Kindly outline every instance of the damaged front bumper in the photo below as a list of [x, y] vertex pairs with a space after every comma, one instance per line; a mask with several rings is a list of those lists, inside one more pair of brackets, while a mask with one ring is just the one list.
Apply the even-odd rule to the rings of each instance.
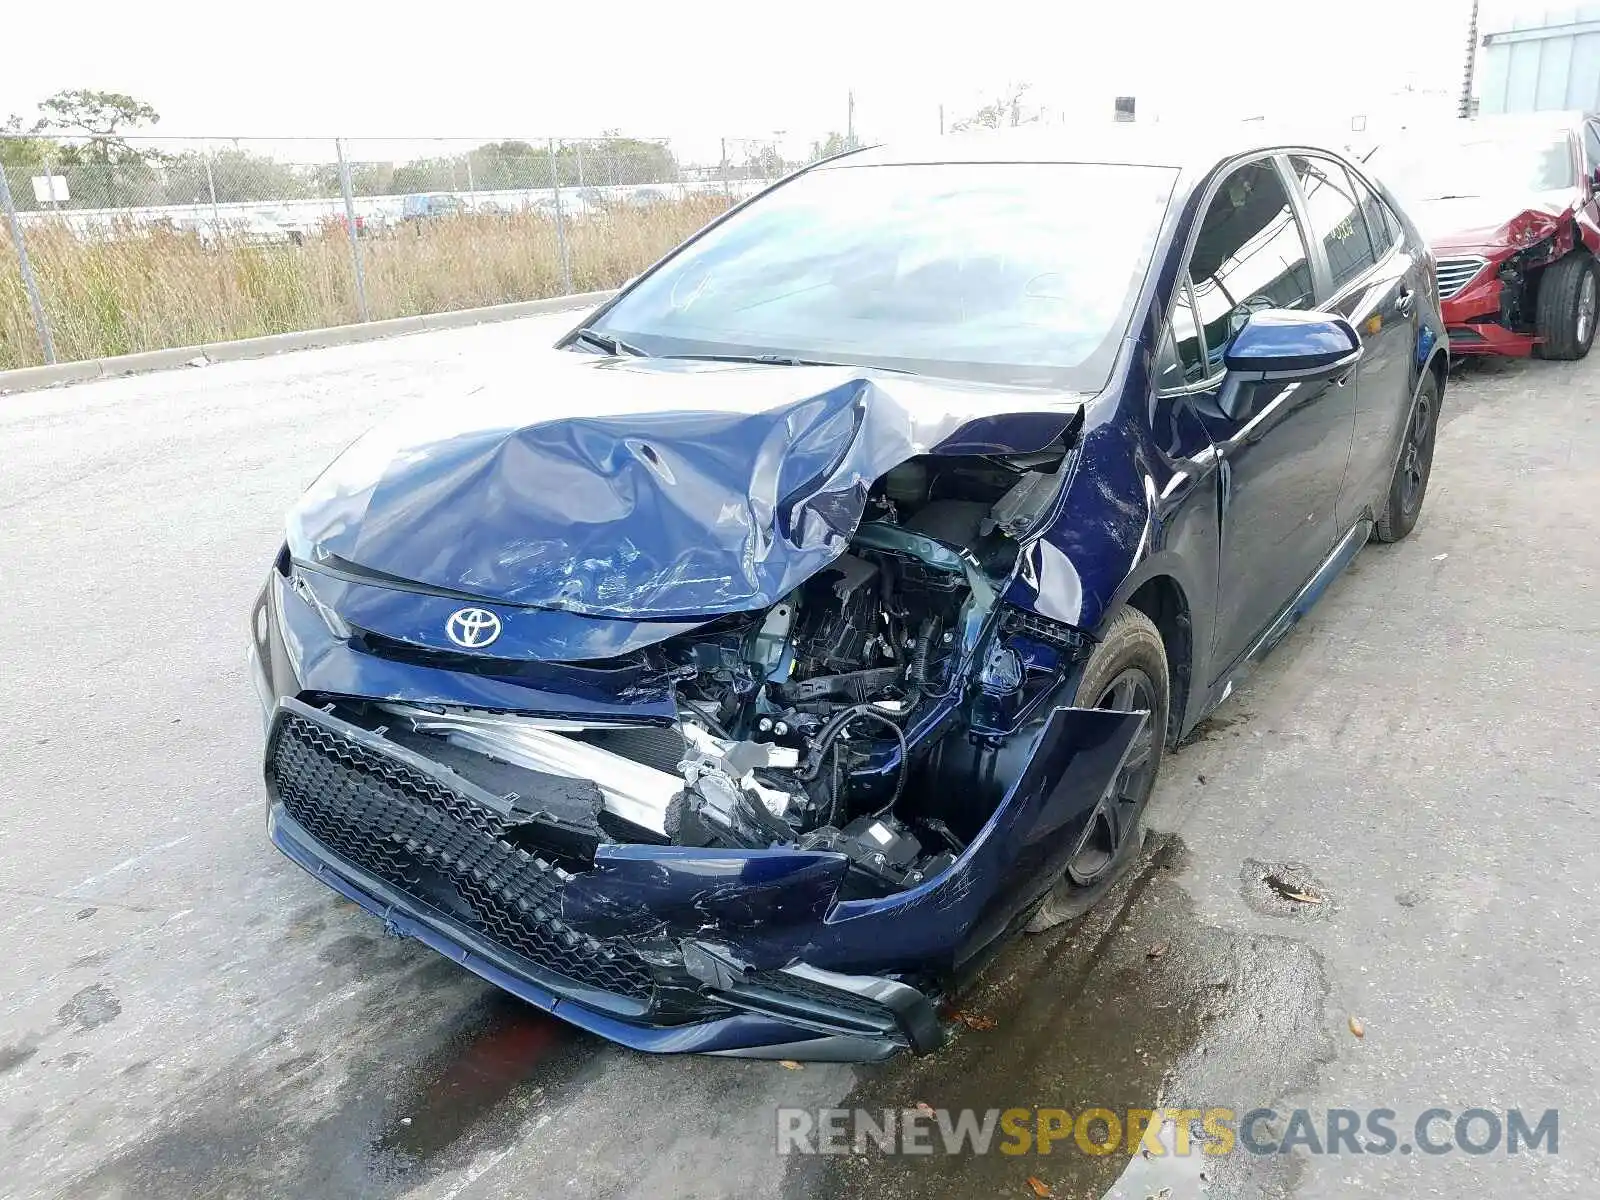
[[699, 892], [698, 909], [706, 929], [726, 915], [736, 929], [812, 902], [825, 873], [784, 853], [695, 851], [696, 860], [642, 875], [623, 866], [617, 888], [574, 888], [582, 880], [503, 841], [503, 804], [448, 769], [326, 712], [286, 698], [276, 708], [269, 733], [266, 772], [271, 840], [283, 853], [332, 888], [383, 920], [390, 932], [416, 938], [497, 986], [575, 1025], [639, 1050], [865, 1062], [905, 1050], [930, 1051], [943, 1040], [932, 997], [899, 980], [824, 970], [801, 963], [760, 969], [720, 939], [677, 935], [662, 927], [649, 937], [597, 937], [586, 930], [628, 918], [628, 907], [652, 887]]
[[[265, 768], [271, 839], [290, 859], [379, 918], [393, 933], [416, 938], [497, 986], [579, 1027], [636, 1049], [823, 1061], [868, 1061], [940, 1045], [937, 984], [964, 956], [1012, 926], [1060, 870], [1073, 845], [1072, 828], [1110, 786], [1145, 722], [1145, 714], [1055, 709], [1019, 779], [980, 835], [946, 872], [914, 888], [870, 901], [837, 898], [847, 863], [836, 853], [787, 849], [736, 850], [626, 844], [600, 846], [591, 869], [571, 873], [515, 845], [516, 797], [492, 795], [440, 763], [322, 708], [285, 696], [272, 709]], [[1032, 892], [1018, 880], [1042, 881]]]

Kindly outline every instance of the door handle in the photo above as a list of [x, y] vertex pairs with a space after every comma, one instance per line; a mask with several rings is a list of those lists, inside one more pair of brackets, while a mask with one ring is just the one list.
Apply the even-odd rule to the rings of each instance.
[[1413, 310], [1415, 293], [1403, 287], [1396, 297], [1396, 309], [1403, 316], [1409, 316]]

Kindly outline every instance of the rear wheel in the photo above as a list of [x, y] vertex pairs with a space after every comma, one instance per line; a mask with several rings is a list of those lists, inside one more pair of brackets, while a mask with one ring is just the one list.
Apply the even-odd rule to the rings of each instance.
[[1600, 292], [1595, 261], [1586, 250], [1579, 249], [1545, 269], [1539, 285], [1535, 326], [1541, 339], [1539, 354], [1546, 359], [1577, 360], [1587, 355], [1594, 341], [1600, 300]]
[[1163, 754], [1170, 701], [1170, 687], [1166, 654], [1160, 634], [1145, 613], [1128, 607], [1117, 614], [1085, 664], [1072, 705], [1122, 711], [1148, 711], [1151, 715], [1110, 790], [1096, 809], [1061, 878], [1036, 911], [1026, 929], [1039, 933], [1082, 915], [1093, 907], [1137, 856], [1140, 846], [1143, 813], [1153, 788]]
[[1378, 541], [1388, 543], [1400, 540], [1411, 532], [1419, 516], [1430, 478], [1439, 411], [1439, 389], [1436, 376], [1428, 370], [1418, 391], [1407, 427], [1406, 435], [1386, 499], [1375, 526], [1374, 535]]

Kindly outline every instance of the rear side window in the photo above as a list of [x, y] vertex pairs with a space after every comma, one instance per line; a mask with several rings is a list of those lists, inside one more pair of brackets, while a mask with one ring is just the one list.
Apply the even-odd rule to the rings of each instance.
[[1351, 179], [1343, 167], [1330, 161], [1294, 156], [1291, 161], [1305, 197], [1311, 235], [1323, 244], [1335, 289], [1339, 289], [1374, 265], [1377, 258]]
[[1593, 121], [1585, 123], [1584, 144], [1587, 171], [1591, 176], [1600, 164], [1600, 130]]
[[1312, 308], [1315, 294], [1305, 246], [1288, 194], [1274, 164], [1262, 160], [1236, 169], [1222, 182], [1203, 219], [1189, 264], [1198, 319], [1204, 330], [1207, 376], [1222, 369], [1224, 352], [1251, 312], [1272, 308]]
[[1384, 201], [1363, 181], [1352, 173], [1347, 173], [1363, 215], [1375, 258], [1380, 261], [1398, 240], [1397, 222]]

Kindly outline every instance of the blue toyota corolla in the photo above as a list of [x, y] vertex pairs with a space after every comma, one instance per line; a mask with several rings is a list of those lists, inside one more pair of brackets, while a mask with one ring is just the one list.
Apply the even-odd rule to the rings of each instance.
[[692, 237], [548, 351], [505, 366], [501, 381], [378, 428], [347, 450], [299, 501], [253, 617], [252, 670], [267, 716], [265, 775], [271, 838], [285, 854], [387, 923], [554, 1015], [638, 1049], [857, 1060], [939, 1045], [938, 1001], [1010, 930], [1056, 925], [1093, 905], [1138, 852], [1142, 813], [1164, 756], [1287, 630], [1369, 538], [1403, 539], [1423, 505], [1446, 374], [1445, 342], [1427, 246], [1384, 188], [1334, 152], [1267, 139], [1222, 145], [1126, 127], [1077, 134], [1028, 131], [845, 154], [790, 177]]

